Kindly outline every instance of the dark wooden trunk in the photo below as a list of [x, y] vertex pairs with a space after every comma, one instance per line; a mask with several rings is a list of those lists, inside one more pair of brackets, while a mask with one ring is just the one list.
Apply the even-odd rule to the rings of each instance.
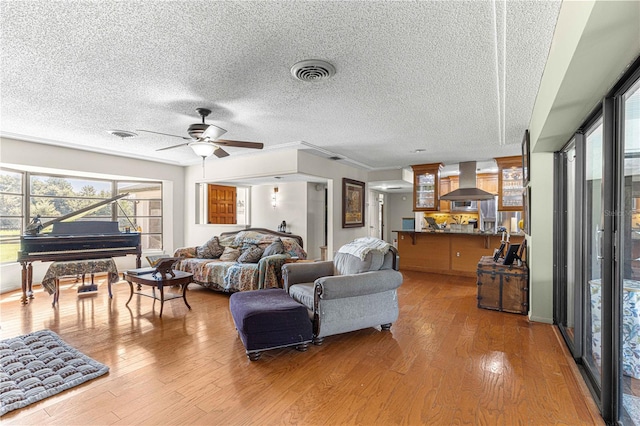
[[523, 314], [527, 314], [529, 305], [528, 298], [528, 268], [524, 263], [520, 266], [515, 264], [507, 266], [502, 264], [502, 260], [494, 262], [492, 256], [483, 256], [479, 262], [477, 270], [478, 302], [478, 307], [481, 308]]

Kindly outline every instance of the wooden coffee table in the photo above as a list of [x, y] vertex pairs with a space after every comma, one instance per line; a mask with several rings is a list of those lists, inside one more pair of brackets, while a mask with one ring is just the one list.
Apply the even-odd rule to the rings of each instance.
[[[181, 271], [173, 271], [175, 276], [156, 274], [156, 276], [152, 273], [137, 275], [130, 274], [125, 272], [123, 276], [130, 286], [130, 297], [125, 305], [127, 306], [131, 300], [134, 294], [150, 297], [156, 300], [160, 300], [161, 305], [159, 317], [162, 316], [164, 302], [170, 300], [182, 298], [186, 306], [191, 310], [186, 298], [186, 291], [189, 283], [193, 282], [193, 274]], [[181, 295], [175, 294], [168, 295], [165, 299], [164, 287], [169, 287], [172, 286], [182, 286], [182, 291]], [[138, 284], [138, 289], [142, 285], [151, 286], [152, 290], [151, 294], [145, 293], [141, 291], [134, 291], [133, 283]], [[159, 289], [160, 297], [156, 297], [155, 289]]]

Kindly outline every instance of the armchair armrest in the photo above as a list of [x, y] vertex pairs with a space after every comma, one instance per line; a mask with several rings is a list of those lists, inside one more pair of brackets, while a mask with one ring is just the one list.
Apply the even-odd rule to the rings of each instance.
[[174, 251], [173, 257], [193, 258], [197, 257], [196, 251], [197, 247], [182, 247], [184, 248], [179, 248]]
[[310, 283], [321, 277], [330, 276], [334, 273], [333, 261], [320, 261], [322, 262], [302, 263], [285, 263], [282, 268], [282, 273], [284, 285], [284, 289], [288, 292], [289, 286], [300, 283]]
[[402, 284], [403, 280], [402, 274], [395, 270], [380, 270], [350, 275], [327, 276], [316, 279], [315, 283], [316, 291], [321, 299], [325, 300], [352, 297], [367, 294], [373, 294], [396, 289]]

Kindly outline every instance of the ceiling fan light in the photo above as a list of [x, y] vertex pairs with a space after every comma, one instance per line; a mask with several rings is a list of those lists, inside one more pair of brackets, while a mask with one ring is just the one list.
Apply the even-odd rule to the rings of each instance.
[[192, 142], [188, 144], [191, 147], [195, 154], [204, 158], [212, 155], [216, 148], [216, 146], [210, 143], [206, 142]]
[[209, 125], [206, 130], [202, 133], [201, 138], [206, 139], [215, 140], [221, 136], [225, 133], [226, 133], [226, 130], [214, 125]]

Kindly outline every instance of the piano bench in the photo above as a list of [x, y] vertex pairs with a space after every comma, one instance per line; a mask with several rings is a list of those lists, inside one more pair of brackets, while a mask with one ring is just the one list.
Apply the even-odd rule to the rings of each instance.
[[[100, 259], [69, 261], [53, 262], [49, 267], [42, 282], [43, 288], [50, 294], [54, 295], [52, 305], [55, 306], [59, 299], [60, 288], [59, 281], [60, 277], [83, 275], [83, 284], [78, 290], [78, 294], [87, 295], [97, 292], [97, 288], [94, 283], [94, 273], [105, 272], [108, 274], [108, 287], [109, 297], [112, 298], [111, 285], [120, 279], [118, 273], [117, 268], [112, 258]], [[85, 274], [91, 274], [91, 285], [85, 285]]]

